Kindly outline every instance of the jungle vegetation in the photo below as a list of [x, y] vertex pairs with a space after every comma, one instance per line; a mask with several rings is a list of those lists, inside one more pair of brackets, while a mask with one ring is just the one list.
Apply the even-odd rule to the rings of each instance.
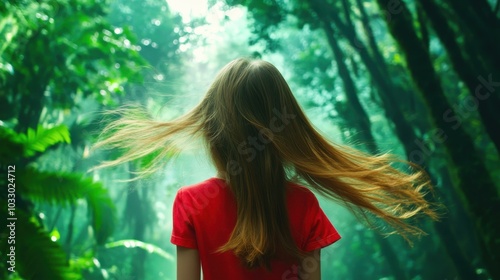
[[[139, 180], [133, 180], [133, 173], [152, 163], [150, 157], [115, 168], [88, 171], [101, 161], [115, 158], [121, 151], [91, 149], [104, 125], [117, 116], [104, 113], [125, 106], [142, 106], [152, 118], [169, 119], [189, 110], [201, 97], [218, 70], [232, 59], [243, 56], [265, 59], [273, 63], [282, 71], [313, 123], [330, 139], [351, 145], [370, 153], [391, 152], [424, 167], [432, 179], [436, 192], [432, 200], [445, 206], [440, 222], [418, 221], [428, 235], [413, 241], [413, 247], [397, 236], [386, 236], [362, 223], [346, 209], [322, 198], [321, 205], [344, 238], [323, 252], [322, 275], [326, 279], [500, 279], [500, 0], [200, 0], [192, 2], [156, 0], [9, 0], [0, 2], [0, 221], [0, 279], [175, 279], [175, 248], [170, 242], [172, 201], [177, 189], [215, 175], [202, 149], [195, 145], [178, 158], [166, 159], [161, 172]], [[15, 217], [15, 244], [9, 243], [13, 231], [7, 226]], [[11, 263], [11, 245], [15, 245], [15, 270]]]

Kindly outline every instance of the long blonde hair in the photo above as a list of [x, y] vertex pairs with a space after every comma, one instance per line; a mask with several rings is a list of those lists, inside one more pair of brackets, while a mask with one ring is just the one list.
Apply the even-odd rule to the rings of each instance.
[[204, 139], [213, 162], [220, 174], [224, 174], [227, 183], [237, 202], [237, 221], [229, 240], [218, 251], [233, 251], [248, 268], [264, 266], [269, 267], [271, 259], [284, 255], [299, 259], [304, 253], [296, 245], [292, 237], [287, 213], [285, 195], [288, 181], [294, 178], [325, 196], [339, 200], [362, 213], [371, 213], [385, 221], [404, 237], [423, 233], [420, 228], [407, 222], [411, 218], [423, 214], [436, 220], [438, 216], [424, 196], [431, 190], [429, 179], [419, 168], [409, 163], [410, 172], [402, 172], [390, 165], [395, 161], [404, 162], [390, 155], [369, 155], [355, 149], [331, 143], [316, 131], [306, 117], [279, 71], [269, 62], [238, 59], [226, 65], [219, 73], [202, 100], [193, 110], [174, 120], [165, 122], [124, 116], [108, 125], [104, 131], [105, 138], [95, 145], [117, 147], [127, 150], [122, 156], [101, 166], [109, 166], [155, 154], [158, 162], [167, 155], [178, 152], [175, 144], [181, 136], [199, 136]]

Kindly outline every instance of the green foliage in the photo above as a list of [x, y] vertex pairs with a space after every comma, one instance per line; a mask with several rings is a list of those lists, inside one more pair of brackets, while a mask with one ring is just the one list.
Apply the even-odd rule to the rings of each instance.
[[[213, 32], [213, 16], [188, 21], [171, 12], [165, 0], [109, 0], [99, 1], [77, 0], [11, 0], [0, 3], [0, 113], [0, 171], [6, 163], [16, 165], [16, 274], [7, 275], [5, 255], [0, 256], [0, 279], [157, 279], [172, 278], [174, 259], [162, 225], [169, 224], [168, 210], [170, 197], [177, 186], [193, 179], [198, 170], [167, 168], [168, 188], [154, 188], [167, 184], [163, 181], [132, 181], [120, 188], [107, 188], [82, 173], [97, 161], [113, 158], [117, 150], [88, 154], [92, 134], [102, 129], [95, 113], [124, 101], [132, 101], [148, 108], [166, 109], [169, 117], [185, 106], [169, 101], [178, 93], [197, 92], [208, 83], [208, 78], [230, 59], [252, 53], [276, 64], [283, 72], [302, 105], [329, 138], [355, 139], [360, 134], [355, 122], [361, 114], [352, 110], [351, 103], [346, 97], [327, 35], [334, 34], [369, 120], [379, 148], [404, 150], [393, 134], [395, 125], [405, 120], [406, 132], [415, 131], [418, 139], [408, 132], [399, 142], [413, 143], [422, 138], [421, 151], [410, 147], [406, 152], [425, 152], [429, 160], [429, 172], [437, 178], [437, 186], [454, 205], [449, 214], [454, 222], [449, 235], [430, 229], [432, 240], [427, 238], [413, 249], [403, 247], [396, 240], [389, 240], [397, 256], [387, 251], [380, 240], [344, 215], [332, 210], [330, 217], [343, 236], [343, 241], [321, 252], [326, 279], [410, 279], [478, 278], [461, 273], [461, 266], [485, 275], [479, 252], [484, 246], [478, 244], [464, 203], [458, 201], [447, 172], [452, 169], [440, 144], [432, 139], [432, 128], [427, 124], [428, 110], [413, 94], [404, 53], [398, 50], [385, 25], [384, 18], [395, 23], [400, 14], [387, 7], [377, 8], [376, 1], [358, 0], [290, 0], [225, 0], [229, 6], [244, 6], [248, 12], [246, 20], [230, 10], [223, 10], [225, 19], [215, 24], [218, 35]], [[479, 84], [477, 77], [492, 74], [497, 82], [499, 60], [492, 59], [498, 36], [492, 36], [494, 22], [480, 22], [489, 19], [477, 12], [490, 11], [483, 1], [399, 1], [409, 6], [413, 19], [418, 3], [436, 3], [439, 9], [423, 9], [424, 20], [417, 22], [421, 33], [428, 29], [429, 41], [424, 40], [452, 107], [456, 110], [455, 104], [474, 106], [481, 104], [464, 104]], [[482, 152], [494, 178], [499, 179], [498, 154], [476, 109], [467, 109], [458, 125], [466, 129]], [[431, 31], [432, 11], [445, 15], [452, 29], [451, 38], [465, 48], [456, 53], [465, 55], [469, 66], [457, 67], [448, 56], [453, 53], [442, 44], [438, 27]], [[129, 172], [147, 169], [157, 161], [159, 153], [154, 153], [116, 171], [95, 173], [105, 180], [111, 180]], [[465, 86], [456, 69], [470, 69], [471, 83]], [[7, 252], [6, 229], [0, 230], [0, 252]], [[458, 231], [464, 238], [460, 246], [448, 245]], [[472, 199], [485, 190], [475, 179], [470, 185], [482, 190], [463, 198]], [[229, 9], [216, 0], [208, 0], [213, 9]], [[154, 272], [150, 267], [156, 265], [169, 275]], [[485, 101], [497, 115], [492, 97]], [[397, 107], [405, 114], [394, 115], [388, 112]], [[440, 270], [432, 269], [436, 259], [440, 260]], [[0, 188], [7, 185], [6, 177], [1, 176]], [[464, 140], [451, 137], [444, 144]], [[122, 209], [122, 219], [116, 219], [117, 209]], [[463, 263], [455, 261], [461, 253], [465, 256]], [[6, 209], [1, 209], [0, 218], [6, 219]], [[0, 205], [6, 204], [3, 192], [0, 196]], [[488, 209], [488, 204], [480, 202], [480, 209]], [[387, 104], [383, 94], [395, 102]], [[242, 28], [249, 20], [249, 31]], [[488, 1], [493, 8], [498, 1]], [[405, 272], [400, 278], [396, 270]], [[370, 60], [376, 65], [369, 69]], [[476, 152], [465, 150], [464, 155]]]
[[36, 131], [30, 128], [28, 130], [26, 134], [21, 133], [17, 134], [13, 130], [3, 126], [0, 126], [0, 138], [6, 145], [1, 147], [0, 150], [1, 159], [5, 162], [9, 160], [11, 161], [17, 158], [21, 155], [25, 157], [30, 157], [34, 155], [38, 152], [41, 153], [51, 146], [62, 142], [69, 143], [71, 142], [69, 132], [65, 125], [60, 125], [49, 128], [44, 128], [43, 126], [39, 125]]
[[141, 82], [139, 71], [145, 64], [138, 52], [133, 34], [128, 29], [115, 30], [106, 20], [103, 2], [75, 0], [22, 1], [15, 3], [9, 2], [5, 3], [7, 16], [0, 18], [0, 35], [8, 39], [0, 45], [0, 84], [2, 88], [0, 95], [0, 119], [6, 120], [16, 118], [21, 127], [35, 127], [44, 104], [54, 108], [70, 108], [75, 104], [76, 96], [92, 96], [102, 104], [109, 105], [115, 103], [113, 96], [124, 92], [123, 83], [128, 81]]
[[137, 240], [132, 239], [128, 239], [126, 240], [120, 240], [108, 243], [105, 244], [105, 248], [113, 248], [122, 247], [130, 249], [131, 248], [139, 248], [144, 250], [148, 252], [149, 253], [153, 253], [158, 255], [164, 259], [168, 261], [173, 261], [174, 257], [170, 254], [157, 246]]
[[116, 224], [116, 209], [106, 189], [98, 182], [93, 182], [93, 180], [77, 173], [38, 172], [30, 167], [19, 174], [18, 185], [18, 190], [27, 198], [35, 202], [46, 202], [63, 205], [74, 204], [80, 199], [86, 199], [92, 226], [94, 230], [96, 240], [98, 245], [102, 245], [112, 233]]
[[43, 152], [49, 147], [55, 144], [63, 142], [67, 143], [71, 143], [69, 132], [65, 125], [61, 125], [46, 129], [40, 125], [39, 125], [36, 131], [29, 127], [26, 134], [19, 134], [18, 138], [25, 148], [25, 152], [24, 155], [28, 157], [31, 156], [37, 152]]
[[29, 158], [37, 153], [43, 153], [48, 148], [54, 145], [62, 142], [69, 143], [71, 142], [68, 129], [65, 125], [59, 125], [51, 128], [45, 128], [39, 125], [36, 131], [30, 128], [28, 130], [26, 134], [21, 133], [17, 134], [13, 130], [3, 126], [0, 126], [0, 138], [4, 144], [0, 149], [0, 160], [3, 162], [13, 162], [21, 156]]
[[[58, 243], [52, 241], [46, 230], [33, 219], [30, 214], [20, 211], [16, 211], [15, 231], [16, 235], [15, 251], [16, 255], [16, 272], [25, 279], [52, 279], [56, 280], [61, 279], [81, 279], [81, 277], [70, 268], [66, 255]], [[2, 240], [2, 246], [7, 243]]]
[[[142, 0], [116, 0], [111, 3], [110, 8], [111, 11], [108, 16], [110, 23], [116, 26], [115, 30], [128, 30], [133, 33], [137, 38], [137, 48], [141, 57], [145, 59], [149, 65], [141, 70], [146, 86], [142, 87], [128, 84], [134, 90], [130, 90], [124, 100], [137, 102], [138, 101], [145, 102], [144, 92], [165, 94], [177, 93], [179, 89], [179, 84], [183, 83], [183, 78], [184, 70], [182, 66], [182, 54], [180, 50], [180, 46], [189, 44], [190, 33], [193, 29], [190, 25], [182, 22], [182, 18], [179, 15], [170, 13], [168, 5], [166, 1], [160, 0], [140, 1]], [[163, 99], [169, 100], [168, 96]]]
[[[29, 279], [79, 279], [78, 273], [75, 273], [75, 269], [70, 267], [65, 253], [59, 244], [51, 240], [51, 233], [47, 232], [43, 225], [33, 218], [37, 215], [33, 210], [33, 204], [46, 203], [64, 205], [75, 205], [80, 198], [87, 201], [89, 215], [97, 245], [103, 245], [112, 233], [116, 224], [116, 209], [106, 189], [99, 183], [78, 173], [70, 173], [39, 171], [30, 165], [34, 154], [42, 154], [55, 145], [61, 143], [71, 143], [67, 126], [61, 125], [46, 129], [40, 125], [36, 131], [29, 128], [26, 134], [15, 132], [11, 129], [0, 126], [0, 138], [4, 144], [0, 148], [1, 162], [16, 165], [15, 176], [15, 187], [16, 207], [15, 211], [16, 223], [16, 270], [22, 278]], [[0, 233], [2, 239], [7, 237], [9, 228], [4, 227]], [[7, 208], [3, 207], [1, 215], [5, 218], [7, 217]], [[6, 178], [0, 179], [2, 186], [7, 186]], [[2, 246], [6, 246], [7, 242], [2, 240]], [[6, 266], [3, 261], [1, 267]], [[4, 193], [8, 193], [5, 188]]]
[[[120, 29], [133, 31], [138, 38], [140, 48], [139, 52], [156, 70], [163, 74], [169, 74], [169, 68], [179, 63], [179, 58], [178, 48], [180, 44], [180, 38], [187, 34], [183, 28], [182, 20], [179, 15], [170, 15], [168, 6], [165, 1], [157, 0], [150, 1], [128, 0], [114, 0], [111, 6], [111, 12], [109, 16], [110, 21]], [[133, 10], [133, 15], [129, 12]]]
[[69, 263], [71, 268], [75, 271], [80, 272], [89, 271], [93, 272], [94, 268], [96, 267], [96, 263], [100, 264], [95, 261], [94, 251], [88, 250], [80, 255], [79, 257], [74, 259], [70, 259]]
[[281, 1], [251, 0], [225, 0], [226, 3], [231, 6], [242, 5], [247, 7], [250, 14], [252, 23], [250, 24], [250, 28], [253, 35], [249, 40], [250, 44], [256, 44], [261, 41], [265, 43], [268, 51], [275, 51], [279, 49], [279, 44], [271, 34], [276, 31], [281, 27], [280, 24], [286, 19], [287, 15], [290, 11], [290, 6]]
[[[0, 57], [0, 170], [5, 163], [16, 165], [16, 205], [30, 223], [17, 230], [17, 238], [33, 242], [23, 242], [32, 249], [18, 248], [28, 253], [16, 260], [20, 274], [9, 276], [27, 279], [68, 279], [94, 277], [101, 279], [108, 277], [105, 266], [101, 267], [96, 264], [100, 245], [104, 245], [111, 236], [117, 224], [116, 208], [107, 189], [100, 183], [77, 172], [67, 172], [88, 169], [84, 145], [88, 145], [89, 137], [99, 127], [94, 121], [81, 121], [84, 114], [109, 106], [114, 106], [126, 99], [142, 99], [145, 93], [178, 85], [181, 77], [179, 46], [187, 43], [188, 28], [179, 16], [170, 14], [165, 1], [112, 1], [97, 1], [77, 0], [2, 1], [0, 11]], [[57, 148], [71, 142], [67, 157], [73, 164], [59, 166], [51, 159], [62, 150]], [[158, 248], [135, 243], [139, 247], [172, 260], [172, 256]], [[80, 220], [78, 207], [84, 202], [87, 206], [88, 222]], [[143, 167], [150, 165], [154, 158], [142, 158], [137, 164]], [[0, 278], [7, 274], [3, 255]], [[90, 100], [94, 107], [85, 106], [83, 100]], [[0, 232], [1, 240], [7, 235], [4, 227]], [[143, 77], [152, 86], [142, 87]], [[5, 178], [0, 178], [1, 185], [6, 187]], [[61, 223], [69, 218], [69, 226]], [[48, 126], [51, 122], [60, 125]], [[65, 211], [67, 205], [72, 211]], [[126, 90], [128, 95], [122, 98]]]
[[3, 126], [0, 126], [0, 141], [3, 143], [0, 146], [0, 163], [7, 163], [15, 160], [19, 158], [19, 155], [25, 155], [25, 147], [18, 138], [16, 133], [12, 130]]

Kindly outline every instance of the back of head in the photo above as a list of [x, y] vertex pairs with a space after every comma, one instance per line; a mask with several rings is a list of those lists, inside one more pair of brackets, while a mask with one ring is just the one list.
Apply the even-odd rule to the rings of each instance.
[[285, 135], [285, 130], [291, 131], [287, 126], [292, 125], [297, 113], [301, 111], [286, 82], [277, 69], [270, 63], [263, 61], [253, 61], [245, 59], [237, 59], [225, 66], [217, 76], [199, 107], [205, 121], [202, 125], [202, 128], [211, 152], [219, 171], [225, 172], [229, 177], [241, 172], [241, 165], [255, 165], [255, 161], [267, 154], [273, 153], [277, 157], [277, 152], [273, 144]]
[[269, 265], [270, 260], [278, 254], [284, 253], [293, 256], [299, 256], [300, 252], [295, 245], [290, 232], [285, 200], [286, 180], [283, 156], [276, 144], [284, 140], [284, 133], [296, 118], [296, 112], [300, 110], [296, 101], [283, 77], [273, 65], [264, 61], [253, 61], [245, 59], [238, 59], [230, 63], [220, 71], [199, 107], [205, 120], [202, 129], [212, 158], [219, 172], [224, 175], [237, 201], [237, 223], [230, 239], [220, 251], [232, 250], [249, 267]]

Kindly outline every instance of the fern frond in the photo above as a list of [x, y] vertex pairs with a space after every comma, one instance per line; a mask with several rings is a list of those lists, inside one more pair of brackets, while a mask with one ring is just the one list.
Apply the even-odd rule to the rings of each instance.
[[26, 134], [19, 134], [18, 138], [22, 144], [23, 142], [25, 149], [25, 156], [29, 157], [33, 155], [37, 152], [43, 152], [49, 147], [55, 144], [63, 142], [66, 143], [71, 143], [70, 134], [68, 128], [64, 125], [60, 125], [49, 128], [45, 128], [39, 124], [36, 131], [31, 128], [28, 129]]
[[85, 199], [87, 203], [89, 214], [97, 243], [101, 246], [112, 233], [116, 224], [116, 211], [115, 206], [108, 192], [101, 183], [95, 182], [91, 179], [77, 173], [68, 173], [42, 172], [32, 169], [26, 169], [18, 173], [17, 186], [17, 190], [25, 197], [35, 202], [47, 202], [51, 204], [56, 204], [67, 205], [74, 204], [80, 199]]

